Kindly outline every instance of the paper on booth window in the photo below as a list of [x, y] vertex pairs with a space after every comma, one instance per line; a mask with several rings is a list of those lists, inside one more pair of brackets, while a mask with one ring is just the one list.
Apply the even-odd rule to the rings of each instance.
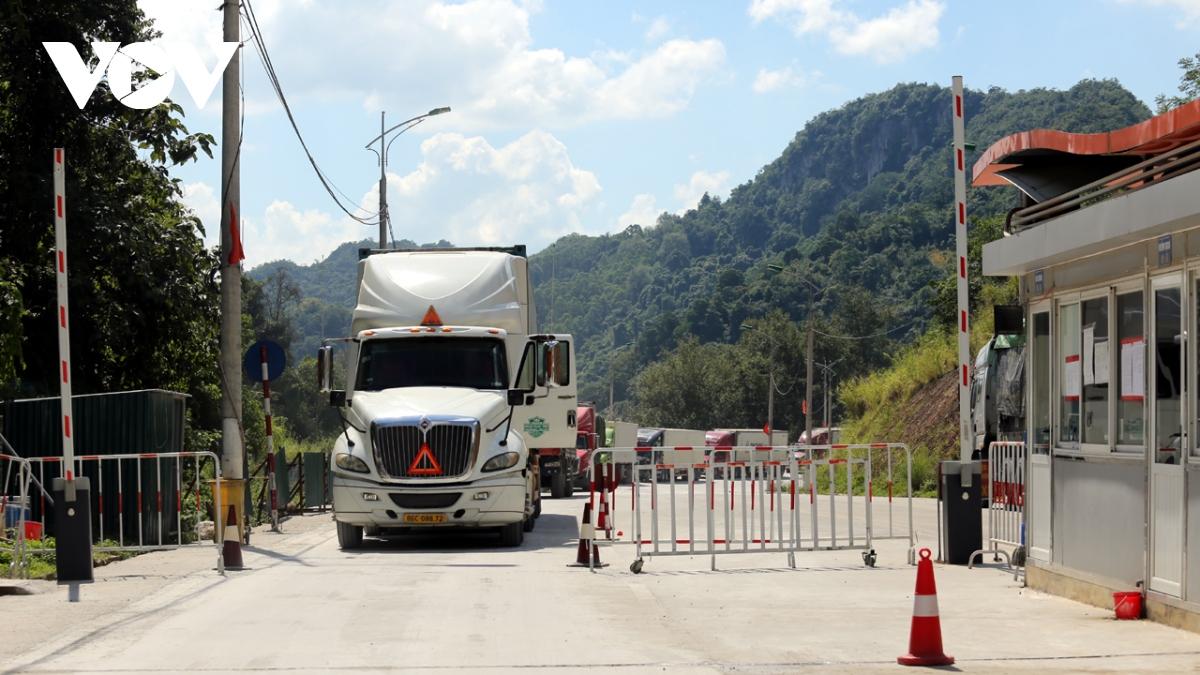
[[1094, 343], [1094, 349], [1093, 365], [1094, 373], [1094, 384], [1099, 385], [1107, 385], [1109, 382], [1109, 342], [1107, 338], [1102, 338]]
[[1145, 346], [1144, 339], [1140, 337], [1123, 339], [1120, 346], [1121, 370], [1121, 398], [1125, 400], [1143, 400], [1145, 393]]
[[1064, 372], [1064, 380], [1062, 390], [1062, 396], [1067, 399], [1076, 400], [1080, 397], [1080, 378], [1081, 372], [1080, 355], [1070, 355], [1066, 357]]
[[1082, 355], [1083, 383], [1085, 386], [1094, 384], [1095, 382], [1093, 367], [1094, 357], [1094, 324], [1090, 324], [1083, 329], [1083, 344]]

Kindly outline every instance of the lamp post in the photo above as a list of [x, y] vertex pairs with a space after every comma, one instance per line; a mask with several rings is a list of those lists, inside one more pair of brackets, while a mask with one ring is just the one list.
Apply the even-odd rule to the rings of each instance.
[[[771, 346], [768, 368], [769, 381], [768, 386], [768, 402], [767, 425], [768, 429], [774, 431], [773, 418], [773, 401], [775, 390], [775, 373], [777, 340], [770, 333], [763, 331], [759, 332], [768, 339]], [[743, 331], [755, 330], [754, 326], [747, 323], [742, 323], [740, 327]]]
[[[379, 158], [380, 173], [379, 186], [379, 248], [387, 248], [388, 226], [390, 222], [388, 218], [386, 196], [387, 191], [386, 182], [386, 176], [387, 154], [390, 149], [391, 142], [408, 130], [430, 117], [450, 112], [450, 107], [439, 107], [385, 129], [385, 111], [381, 111], [381, 133], [366, 144], [365, 149], [375, 152]], [[386, 135], [399, 129], [389, 142]], [[378, 141], [380, 148], [377, 152], [372, 146]]]
[[607, 415], [610, 419], [613, 415], [614, 403], [614, 386], [613, 361], [617, 352], [634, 344], [632, 340], [614, 348], [610, 355], [610, 365], [608, 373], [609, 381], [609, 401], [607, 411]]
[[[812, 323], [812, 314], [815, 297], [813, 291], [820, 295], [829, 289], [819, 287], [814, 283], [803, 277], [797, 277], [810, 287], [808, 309], [806, 317], [807, 330], [806, 343], [806, 383], [805, 406], [806, 410], [805, 417], [805, 440], [811, 444], [812, 434], [812, 395], [814, 336], [814, 329]], [[767, 269], [774, 272], [780, 272], [784, 270], [783, 265], [773, 264], [768, 264]]]
[[815, 364], [823, 370], [824, 417], [824, 425], [827, 431], [832, 428], [832, 424], [831, 405], [832, 401], [830, 387], [829, 383], [833, 367], [845, 359], [845, 356], [832, 363], [828, 362]]

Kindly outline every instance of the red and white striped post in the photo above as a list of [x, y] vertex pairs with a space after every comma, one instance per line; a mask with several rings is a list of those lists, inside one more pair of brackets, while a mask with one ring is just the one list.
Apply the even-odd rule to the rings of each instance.
[[273, 432], [269, 378], [268, 351], [265, 343], [259, 346], [260, 356], [263, 404], [265, 419], [266, 453], [267, 478], [270, 497], [272, 531], [279, 532], [277, 492], [275, 474], [275, 451], [273, 441]]
[[[959, 316], [958, 351], [960, 368], [959, 387], [960, 443], [960, 461], [964, 463], [970, 462], [972, 453], [972, 440], [970, 416], [969, 366], [970, 362], [969, 325], [969, 298], [967, 268], [968, 242], [966, 211], [965, 136], [964, 93], [962, 76], [953, 76], [952, 81], [953, 109], [954, 183], [957, 266], [957, 301]], [[964, 467], [963, 474], [964, 486], [969, 484], [971, 474], [969, 468]]]
[[53, 178], [55, 197], [55, 229], [56, 247], [55, 264], [58, 311], [58, 334], [60, 365], [60, 388], [62, 423], [62, 459], [68, 503], [75, 500], [74, 469], [75, 465], [71, 418], [72, 406], [69, 327], [66, 223], [65, 218], [65, 161], [63, 148], [53, 148]]

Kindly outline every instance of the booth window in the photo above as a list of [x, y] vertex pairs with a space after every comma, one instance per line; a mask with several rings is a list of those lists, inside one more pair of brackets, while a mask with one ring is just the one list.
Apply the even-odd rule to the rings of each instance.
[[1144, 333], [1144, 292], [1140, 291], [1116, 295], [1117, 350], [1117, 376], [1113, 381], [1118, 388], [1117, 411], [1117, 446], [1135, 446], [1136, 451], [1144, 451], [1145, 441], [1145, 366], [1146, 344]]
[[1059, 350], [1058, 354], [1059, 388], [1058, 392], [1061, 403], [1058, 440], [1061, 445], [1068, 447], [1077, 447], [1080, 437], [1080, 403], [1082, 376], [1080, 345], [1080, 308], [1078, 303], [1060, 305], [1058, 320]]
[[1048, 312], [1033, 313], [1032, 368], [1029, 379], [1032, 386], [1033, 453], [1038, 454], [1047, 454], [1051, 439], [1050, 423], [1051, 413], [1050, 375], [1051, 371], [1050, 317]]
[[1108, 313], [1109, 298], [1106, 296], [1084, 300], [1082, 304], [1082, 320], [1080, 366], [1083, 381], [1082, 396], [1082, 441], [1086, 444], [1108, 444], [1108, 415], [1110, 356], [1109, 346]]

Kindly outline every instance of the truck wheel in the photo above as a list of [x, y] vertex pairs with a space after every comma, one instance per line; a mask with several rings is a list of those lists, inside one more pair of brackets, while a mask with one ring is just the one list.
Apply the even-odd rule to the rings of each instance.
[[518, 547], [523, 543], [524, 525], [523, 521], [519, 521], [500, 527], [500, 545], [504, 547]]
[[339, 546], [342, 550], [351, 550], [360, 548], [363, 540], [363, 527], [341, 522], [337, 522], [337, 535]]
[[555, 499], [561, 499], [569, 496], [569, 483], [565, 474], [561, 472], [552, 477], [550, 487], [551, 497]]
[[522, 528], [523, 532], [531, 532], [534, 530], [536, 522], [536, 517], [532, 516], [526, 518], [522, 523]]

